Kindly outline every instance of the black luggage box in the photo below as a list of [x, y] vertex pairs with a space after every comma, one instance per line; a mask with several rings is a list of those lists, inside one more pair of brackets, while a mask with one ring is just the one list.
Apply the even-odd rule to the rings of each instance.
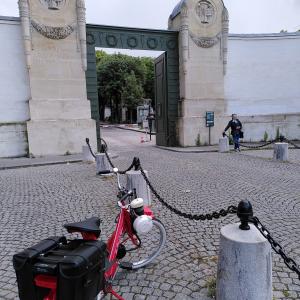
[[18, 284], [20, 300], [42, 300], [49, 291], [35, 286], [34, 281], [34, 277], [39, 274], [56, 276], [58, 284], [57, 289], [57, 300], [94, 300], [97, 295], [104, 287], [104, 272], [106, 253], [106, 244], [100, 241], [92, 241], [76, 240], [67, 242], [64, 237], [60, 238], [54, 237], [43, 241], [36, 245], [14, 256], [13, 261], [16, 272]]

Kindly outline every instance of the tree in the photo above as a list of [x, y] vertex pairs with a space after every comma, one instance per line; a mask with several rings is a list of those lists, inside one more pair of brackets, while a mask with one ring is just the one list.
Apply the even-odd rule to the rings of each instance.
[[137, 78], [133, 70], [126, 78], [125, 81], [125, 85], [123, 86], [122, 93], [122, 101], [124, 106], [128, 108], [130, 115], [130, 121], [132, 124], [132, 111], [142, 102], [142, 98], [144, 93], [143, 88], [140, 82], [138, 82]]
[[[152, 58], [140, 58], [132, 57], [127, 55], [119, 54], [108, 55], [103, 51], [96, 51], [97, 71], [98, 89], [100, 113], [100, 119], [104, 120], [104, 114], [105, 106], [110, 105], [112, 112], [112, 120], [115, 121], [120, 122], [121, 110], [122, 105], [128, 106], [131, 111], [131, 117], [134, 107], [130, 104], [138, 105], [141, 98], [145, 97], [154, 99], [154, 64]], [[135, 96], [138, 100], [137, 104], [132, 100]], [[129, 85], [131, 88], [127, 88]]]
[[101, 50], [97, 50], [96, 53], [96, 64], [99, 65], [102, 61], [103, 60], [107, 58], [110, 55], [105, 52], [106, 51]]
[[[154, 86], [154, 62], [153, 58], [147, 57], [142, 57], [141, 60], [141, 62], [144, 66], [146, 74], [145, 82], [143, 86], [144, 91], [145, 95], [144, 94], [145, 98], [150, 99], [154, 102], [154, 97], [155, 99]], [[153, 107], [154, 105], [154, 103], [153, 102]]]

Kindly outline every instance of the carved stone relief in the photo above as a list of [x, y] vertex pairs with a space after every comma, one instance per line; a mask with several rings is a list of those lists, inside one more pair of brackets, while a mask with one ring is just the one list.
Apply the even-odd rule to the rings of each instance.
[[67, 25], [63, 27], [54, 27], [41, 24], [40, 24], [33, 20], [31, 20], [31, 23], [34, 29], [42, 35], [47, 38], [57, 40], [64, 39], [70, 35], [74, 30], [75, 29], [74, 26], [70, 25]]
[[193, 35], [190, 32], [190, 35], [192, 39], [198, 47], [205, 48], [210, 48], [217, 44], [220, 40], [221, 38], [221, 34], [216, 35], [216, 36], [211, 38], [205, 37], [197, 37]]
[[66, 0], [40, 0], [41, 3], [46, 7], [51, 10], [58, 10], [62, 8], [66, 4]]
[[206, 0], [202, 0], [200, 1], [199, 1], [196, 7], [196, 12], [202, 24], [211, 24], [213, 23], [215, 18], [215, 14], [216, 14], [214, 5], [210, 2]]

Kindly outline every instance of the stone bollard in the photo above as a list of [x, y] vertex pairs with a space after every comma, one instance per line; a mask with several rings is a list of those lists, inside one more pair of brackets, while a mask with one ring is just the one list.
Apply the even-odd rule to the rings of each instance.
[[229, 139], [227, 137], [223, 137], [219, 139], [219, 152], [222, 153], [228, 152], [230, 151], [229, 144]]
[[[137, 196], [138, 198], [142, 198], [144, 200], [144, 204], [148, 206], [151, 206], [151, 195], [149, 186], [146, 183], [141, 173], [141, 171], [129, 171], [126, 173], [127, 177], [127, 189], [130, 190], [136, 189]], [[144, 171], [147, 176], [148, 176], [148, 172]]]
[[275, 143], [274, 146], [274, 153], [273, 158], [276, 160], [283, 161], [287, 161], [288, 159], [288, 143], [285, 143], [281, 142], [279, 143]]
[[99, 175], [108, 174], [112, 172], [112, 169], [109, 163], [105, 154], [103, 153], [100, 153], [96, 154], [96, 174]]
[[217, 278], [216, 299], [221, 300], [240, 300], [244, 299], [251, 300], [272, 300], [272, 262], [271, 247], [268, 241], [262, 235], [254, 225], [247, 223], [253, 214], [251, 203], [244, 201], [239, 204], [238, 215], [241, 218], [242, 224], [231, 224], [224, 226], [221, 230], [221, 235], [219, 256]]
[[82, 146], [82, 161], [85, 162], [95, 162], [95, 158], [92, 155], [90, 151], [88, 146]]

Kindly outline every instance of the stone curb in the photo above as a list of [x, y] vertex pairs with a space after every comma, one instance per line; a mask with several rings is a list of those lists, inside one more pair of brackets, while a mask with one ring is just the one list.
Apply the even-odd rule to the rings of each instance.
[[0, 171], [3, 170], [17, 169], [22, 168], [36, 167], [52, 165], [58, 165], [72, 163], [77, 163], [82, 162], [82, 159], [78, 160], [78, 159], [76, 160], [58, 161], [43, 162], [28, 164], [23, 164], [10, 166], [0, 167]]
[[[116, 126], [116, 128], [124, 130], [132, 131], [141, 133], [145, 134], [148, 133], [148, 134], [150, 133], [143, 130], [140, 130], [132, 128], [129, 128]], [[156, 133], [154, 132], [153, 131], [151, 135], [154, 135], [155, 137]]]
[[176, 149], [171, 148], [162, 146], [159, 146], [155, 145], [154, 147], [167, 151], [179, 153], [205, 153], [218, 152], [218, 150], [193, 150], [189, 151]]
[[[184, 150], [174, 149], [173, 147], [169, 147], [159, 146], [155, 145], [154, 147], [164, 150], [172, 152], [181, 153], [215, 153], [220, 151], [218, 149], [206, 150]], [[263, 148], [252, 149], [244, 148], [240, 148], [242, 149], [241, 154], [242, 152], [253, 151], [269, 150], [273, 150], [274, 149], [270, 147], [267, 147]], [[226, 153], [229, 153], [234, 152], [233, 148], [232, 150], [231, 148], [230, 151]]]

